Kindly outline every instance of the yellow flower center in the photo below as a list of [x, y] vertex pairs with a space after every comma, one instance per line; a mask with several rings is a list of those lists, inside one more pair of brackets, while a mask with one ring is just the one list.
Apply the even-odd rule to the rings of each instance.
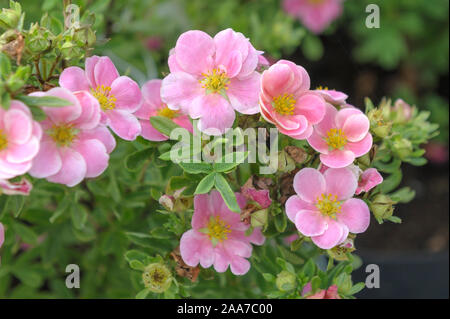
[[0, 129], [0, 151], [2, 151], [7, 148], [8, 144], [7, 136], [6, 135], [3, 131], [3, 130]]
[[317, 197], [317, 202], [315, 205], [319, 210], [322, 214], [327, 215], [325, 216], [335, 217], [335, 215], [341, 212], [341, 204], [338, 200], [337, 202], [337, 197], [335, 194], [334, 196], [330, 194], [322, 194], [321, 196]]
[[328, 89], [328, 87], [325, 87], [319, 86], [315, 89], [318, 90], [323, 90], [327, 91]]
[[313, 5], [318, 5], [323, 3], [325, 1], [323, 0], [308, 0], [309, 3]]
[[340, 149], [346, 145], [347, 143], [347, 139], [344, 133], [341, 129], [337, 129], [333, 128], [327, 132], [327, 136], [325, 140], [329, 147], [333, 149]]
[[202, 85], [203, 88], [212, 93], [216, 93], [221, 91], [224, 90], [228, 90], [228, 85], [230, 81], [225, 72], [217, 68], [210, 71], [207, 73], [202, 73], [203, 78], [199, 81]]
[[294, 95], [285, 93], [273, 99], [273, 106], [276, 112], [283, 115], [293, 115], [295, 107], [296, 101], [293, 97], [293, 96]]
[[73, 128], [70, 124], [68, 125], [63, 124], [63, 125], [58, 126], [54, 125], [47, 133], [51, 136], [58, 146], [70, 146], [78, 133], [78, 130]]
[[175, 118], [178, 114], [178, 111], [169, 109], [166, 105], [164, 108], [158, 110], [158, 112], [157, 112], [159, 116], [163, 116], [168, 118], [171, 119]]
[[230, 227], [231, 226], [227, 224], [222, 220], [221, 220], [219, 216], [214, 216], [216, 217], [211, 217], [207, 227], [207, 233], [210, 239], [214, 242], [222, 242], [228, 238], [228, 234], [231, 232]]
[[116, 107], [115, 103], [117, 99], [114, 95], [110, 93], [111, 89], [111, 87], [110, 87], [102, 85], [101, 86], [97, 86], [96, 90], [92, 89], [92, 93], [95, 98], [99, 101], [100, 106], [103, 111], [111, 110], [115, 108]]

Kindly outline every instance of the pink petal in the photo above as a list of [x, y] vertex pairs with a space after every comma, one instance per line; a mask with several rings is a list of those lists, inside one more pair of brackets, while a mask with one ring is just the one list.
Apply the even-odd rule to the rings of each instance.
[[315, 125], [315, 129], [320, 135], [325, 136], [326, 136], [328, 131], [333, 128], [336, 128], [335, 119], [336, 116], [338, 112], [335, 107], [328, 103], [326, 103], [325, 109], [325, 113], [324, 117], [321, 122]]
[[5, 233], [3, 224], [1, 222], [0, 225], [0, 248], [1, 248], [4, 242], [5, 237], [4, 234]]
[[98, 56], [93, 56], [88, 58], [87, 58], [85, 62], [85, 73], [89, 83], [90, 87], [95, 88], [97, 87], [94, 74], [95, 69], [95, 65], [97, 64], [100, 59], [100, 57]]
[[208, 239], [207, 235], [203, 234], [191, 229], [183, 234], [180, 240], [180, 250], [181, 256], [184, 262], [188, 265], [192, 267], [196, 266], [200, 263], [204, 268], [208, 268], [213, 264], [215, 256], [211, 241]]
[[63, 148], [59, 150], [62, 162], [62, 166], [58, 173], [54, 175], [47, 177], [47, 180], [51, 182], [65, 184], [70, 187], [72, 187], [80, 183], [84, 178], [86, 174], [86, 163], [82, 155], [75, 151], [69, 148]]
[[114, 109], [108, 112], [107, 116], [109, 120], [109, 125], [114, 132], [120, 137], [125, 140], [132, 141], [130, 140], [135, 140], [137, 136], [141, 133], [141, 127], [139, 122], [136, 117], [132, 114], [128, 112]]
[[355, 157], [359, 157], [364, 155], [368, 152], [369, 152], [372, 147], [372, 136], [369, 132], [363, 139], [357, 142], [348, 142], [345, 146], [345, 150], [352, 151]]
[[162, 102], [161, 97], [161, 90], [162, 80], [156, 79], [155, 80], [151, 80], [147, 82], [143, 85], [141, 90], [142, 92], [143, 102], [141, 106], [135, 113], [138, 118], [147, 119], [153, 114], [151, 113], [162, 107], [164, 103]]
[[249, 41], [243, 35], [242, 33], [236, 32], [229, 28], [216, 34], [214, 38], [214, 42], [216, 50], [215, 57], [215, 63], [217, 66], [221, 66], [225, 68], [225, 70], [229, 77], [235, 77], [241, 70], [243, 61], [245, 60], [248, 54], [249, 46], [248, 47]]
[[120, 76], [112, 82], [111, 89], [111, 93], [116, 99], [115, 105], [117, 110], [123, 110], [129, 112], [135, 112], [140, 106], [142, 100], [142, 96], [141, 91], [137, 83], [128, 77], [126, 76]]
[[343, 167], [345, 168], [331, 168], [325, 171], [323, 175], [325, 179], [326, 183], [326, 193], [331, 195], [336, 196], [339, 201], [345, 200], [353, 196], [357, 188], [358, 180], [354, 173], [350, 169]]
[[92, 129], [98, 126], [100, 119], [100, 108], [98, 100], [91, 95], [91, 94], [86, 91], [80, 91], [74, 93], [78, 100], [81, 106], [82, 110], [81, 114], [73, 123], [77, 128], [82, 129]]
[[181, 72], [175, 72], [177, 73], [172, 73], [167, 76], [163, 80], [161, 88], [161, 98], [171, 109], [176, 110], [181, 109], [185, 113], [189, 113], [189, 107], [193, 100], [198, 96], [202, 94], [202, 89], [200, 84], [196, 78], [191, 75], [187, 73]]
[[345, 224], [352, 233], [361, 233], [365, 231], [368, 227], [370, 223], [370, 213], [369, 209], [367, 205], [363, 200], [355, 198], [351, 198], [344, 202], [341, 207], [343, 211], [337, 215], [339, 221]]
[[102, 142], [106, 148], [107, 152], [110, 153], [113, 151], [116, 145], [116, 142], [114, 137], [111, 133], [106, 126], [101, 125], [91, 130], [84, 130], [79, 133], [78, 136], [79, 139], [83, 139], [87, 140], [92, 139], [96, 139]]
[[108, 166], [109, 156], [104, 145], [101, 141], [94, 139], [84, 140], [79, 141], [74, 145], [74, 149], [83, 156], [86, 164], [86, 178], [92, 178], [101, 175]]
[[319, 96], [315, 94], [311, 94], [307, 93], [300, 96], [301, 97], [297, 100], [295, 113], [298, 114], [304, 115], [311, 124], [316, 124], [320, 122], [324, 118], [325, 114], [325, 101]]
[[349, 165], [354, 161], [355, 157], [354, 153], [352, 151], [348, 150], [347, 146], [349, 145], [349, 142], [346, 146], [346, 150], [338, 150], [336, 149], [332, 151], [327, 154], [321, 154], [320, 157], [321, 162], [329, 167], [334, 168], [340, 168], [345, 167]]
[[[209, 196], [208, 194], [201, 194], [199, 195], [195, 195], [194, 200], [194, 213], [191, 220], [192, 228], [197, 230], [203, 228], [207, 227], [209, 221], [211, 216], [211, 211], [212, 207]], [[221, 203], [220, 201], [215, 205], [220, 205]], [[222, 200], [220, 196], [220, 200]]]
[[227, 95], [229, 99], [231, 104], [235, 110], [243, 114], [255, 114], [259, 112], [259, 105], [258, 103], [260, 87], [260, 74], [254, 71], [251, 75], [243, 79], [233, 79], [230, 81], [229, 88], [227, 91]]
[[295, 222], [297, 230], [305, 236], [318, 236], [323, 234], [327, 229], [328, 225], [325, 218], [321, 214], [318, 210], [302, 210], [296, 215]]
[[358, 115], [353, 115], [348, 118], [345, 122], [343, 128], [345, 135], [350, 142], [357, 142], [363, 139], [367, 134], [370, 128], [370, 124], [368, 118], [363, 114], [356, 114]]
[[315, 131], [307, 138], [307, 140], [308, 142], [313, 149], [321, 153], [323, 153], [327, 154], [329, 151], [329, 147], [324, 138]]
[[235, 118], [235, 112], [227, 100], [218, 94], [210, 94], [206, 95], [201, 95], [193, 101], [190, 110], [190, 114], [191, 118], [199, 118], [198, 127], [200, 131], [210, 135], [220, 135], [233, 125]]
[[116, 68], [110, 58], [106, 56], [101, 56], [95, 65], [94, 72], [95, 84], [94, 89], [98, 86], [104, 85], [106, 87], [111, 87], [113, 82], [120, 76]]
[[295, 223], [296, 215], [302, 210], [313, 210], [316, 208], [313, 204], [303, 201], [300, 197], [296, 195], [291, 195], [293, 196], [289, 197], [285, 204], [285, 210], [288, 217], [291, 221]]
[[251, 244], [252, 243], [258, 245], [263, 245], [265, 241], [265, 238], [263, 234], [262, 233], [261, 228], [255, 228], [250, 236], [247, 236], [247, 238]]
[[62, 161], [58, 149], [53, 141], [43, 141], [41, 143], [39, 152], [33, 160], [32, 166], [29, 172], [32, 177], [39, 178], [45, 178], [49, 176], [53, 175], [59, 172], [62, 166]]
[[359, 194], [364, 191], [364, 192], [368, 192], [369, 191], [376, 186], [383, 182], [383, 178], [376, 168], [370, 168], [366, 170], [361, 174], [361, 175], [357, 190], [356, 189], [356, 194]]
[[335, 119], [336, 125], [336, 127], [342, 129], [347, 119], [353, 115], [359, 115], [363, 114], [360, 110], [354, 107], [350, 107], [348, 108], [344, 108], [340, 110], [337, 114]]
[[29, 141], [23, 144], [13, 144], [8, 146], [7, 153], [7, 161], [14, 163], [21, 163], [26, 162], [32, 160], [34, 156], [36, 156], [39, 150], [39, 144], [40, 146], [39, 140], [35, 137], [31, 137]]
[[64, 69], [59, 78], [59, 85], [64, 88], [65, 88], [73, 92], [76, 91], [89, 91], [89, 84], [84, 70], [78, 67], [69, 67]]
[[146, 139], [152, 141], [163, 141], [168, 140], [168, 137], [164, 135], [154, 128], [151, 124], [149, 120], [139, 120], [142, 129], [141, 132], [141, 136]]
[[330, 218], [329, 218], [327, 222], [328, 223], [328, 227], [322, 235], [316, 236], [311, 237], [312, 241], [319, 247], [323, 249], [330, 249], [337, 245], [341, 241], [343, 234], [344, 230], [340, 223]]
[[33, 127], [31, 117], [19, 109], [12, 109], [5, 112], [3, 119], [5, 125], [5, 129], [8, 140], [13, 143], [20, 144], [26, 143], [30, 139], [32, 132]]
[[179, 66], [188, 73], [200, 76], [203, 73], [211, 69], [213, 62], [212, 57], [215, 51], [214, 40], [209, 35], [202, 31], [192, 30], [184, 33], [178, 38], [175, 49], [176, 58]]
[[173, 120], [173, 122], [186, 129], [190, 132], [193, 133], [193, 127], [191, 122], [188, 116], [183, 115], [181, 116], [175, 117]]
[[322, 174], [318, 170], [311, 168], [304, 168], [295, 175], [293, 183], [294, 189], [301, 199], [309, 203], [316, 203], [317, 197], [324, 193], [326, 189], [326, 183], [324, 178]]
[[262, 88], [268, 95], [272, 97], [276, 97], [288, 91], [294, 84], [295, 79], [295, 75], [289, 66], [285, 64], [280, 64], [278, 63], [273, 65], [267, 70], [263, 72], [262, 77]]
[[45, 92], [34, 92], [28, 95], [33, 96], [53, 96], [61, 98], [69, 101], [72, 105], [61, 107], [42, 107], [47, 116], [55, 123], [69, 123], [77, 119], [81, 115], [82, 111], [81, 105], [75, 95], [67, 89], [57, 87]]

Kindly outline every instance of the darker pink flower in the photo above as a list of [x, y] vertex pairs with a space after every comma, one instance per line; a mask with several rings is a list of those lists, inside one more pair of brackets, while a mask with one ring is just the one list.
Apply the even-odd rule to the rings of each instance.
[[160, 92], [162, 80], [151, 80], [144, 84], [142, 88], [143, 102], [141, 107], [136, 111], [135, 116], [138, 118], [142, 128], [141, 134], [145, 139], [153, 141], [163, 141], [169, 138], [156, 130], [149, 121], [150, 117], [157, 115], [167, 117], [177, 124], [191, 132], [193, 131], [191, 122], [188, 116], [182, 114], [178, 111], [169, 109], [166, 104], [161, 101]]
[[[196, 195], [194, 199], [194, 213], [192, 219], [192, 229], [184, 233], [180, 242], [180, 250], [182, 258], [187, 265], [194, 267], [200, 264], [203, 268], [207, 268], [213, 265], [217, 272], [225, 272], [229, 265], [233, 274], [240, 275], [247, 273], [250, 267], [250, 263], [246, 258], [250, 258], [252, 251], [252, 244], [262, 245], [265, 240], [259, 228], [255, 229], [250, 236], [246, 236], [246, 232], [249, 226], [241, 221], [240, 215], [229, 210], [218, 191], [214, 190], [209, 194]], [[242, 195], [237, 193], [236, 196], [241, 209], [245, 207], [246, 201]]]
[[261, 82], [260, 105], [260, 110], [263, 117], [269, 122], [277, 126], [278, 130], [282, 133], [296, 139], [304, 139], [310, 136], [313, 131], [313, 125], [318, 123], [323, 119], [325, 112], [325, 101], [320, 95], [310, 90], [310, 79], [308, 74], [304, 68], [286, 60], [280, 60], [263, 73]]
[[321, 88], [321, 87], [313, 91], [319, 93], [325, 100], [327, 102], [331, 104], [341, 106], [346, 105], [346, 100], [348, 97], [348, 95], [342, 92], [336, 90], [332, 90], [325, 88]]
[[363, 192], [368, 192], [373, 188], [383, 182], [383, 178], [376, 168], [369, 168], [362, 173], [359, 178], [358, 186], [356, 192], [357, 195]]
[[241, 189], [241, 194], [248, 200], [254, 201], [255, 202], [263, 209], [267, 208], [271, 205], [272, 201], [270, 197], [269, 190], [264, 189], [258, 190], [253, 187], [249, 187], [248, 185], [244, 185]]
[[321, 162], [329, 167], [336, 168], [346, 167], [351, 164], [355, 159], [369, 152], [372, 146], [372, 137], [369, 131], [369, 121], [366, 115], [356, 108], [344, 108], [338, 111], [330, 104], [326, 104], [326, 113], [322, 121], [314, 126], [314, 131], [308, 139], [308, 143], [317, 151], [321, 153], [320, 158]]
[[140, 134], [141, 130], [140, 124], [132, 113], [138, 110], [141, 104], [142, 95], [138, 85], [135, 81], [126, 76], [119, 76], [118, 72], [110, 58], [105, 56], [102, 57], [94, 56], [86, 59], [85, 70], [78, 67], [70, 67], [65, 69], [61, 74], [59, 82], [62, 87], [74, 92], [79, 91], [90, 91], [99, 102], [101, 110], [101, 123], [108, 126], [121, 138], [127, 140], [133, 140]]
[[236, 32], [231, 29], [227, 29], [216, 34], [214, 38], [201, 31], [194, 30], [183, 33], [178, 39], [175, 47], [171, 52], [168, 62], [171, 73], [163, 81], [161, 91], [162, 100], [173, 110], [180, 110], [194, 119], [199, 119], [198, 126], [199, 130], [212, 135], [220, 135], [233, 125], [235, 118], [235, 111], [245, 114], [256, 114], [258, 110], [258, 95], [260, 84], [260, 74], [255, 71], [258, 65], [261, 52], [257, 51], [243, 34]]
[[297, 230], [305, 236], [311, 237], [312, 241], [319, 247], [323, 249], [330, 249], [342, 243], [346, 240], [349, 233], [361, 233], [366, 230], [370, 222], [370, 214], [369, 209], [366, 203], [360, 199], [352, 198], [355, 193], [357, 186], [357, 179], [352, 171], [348, 168], [330, 169], [326, 170], [324, 174], [313, 168], [304, 168], [295, 175], [293, 184], [296, 195], [291, 196], [287, 201], [285, 205], [287, 215], [290, 220], [295, 223]]
[[11, 182], [7, 180], [4, 180], [0, 179], [0, 194], [11, 195], [29, 195], [32, 189], [32, 184], [25, 178], [24, 178], [19, 182]]
[[285, 11], [292, 16], [298, 18], [304, 26], [314, 33], [321, 33], [336, 19], [342, 14], [342, 0], [283, 0], [283, 6]]
[[314, 294], [310, 294], [312, 289], [312, 287], [311, 283], [307, 283], [304, 287], [302, 291], [302, 296], [306, 297], [306, 299], [341, 299], [341, 298], [338, 293], [338, 289], [337, 285], [333, 285], [331, 286], [327, 289], [321, 289], [315, 293]]
[[21, 102], [13, 100], [8, 110], [4, 110], [0, 105], [0, 179], [8, 179], [25, 174], [31, 168], [33, 158], [38, 154], [39, 148], [39, 143], [42, 135], [42, 131], [40, 126], [37, 122], [33, 120], [31, 113], [27, 107]]
[[98, 101], [87, 91], [80, 91], [73, 93], [63, 88], [54, 88], [46, 92], [33, 92], [32, 96], [56, 96], [71, 102], [71, 105], [57, 108], [51, 107], [42, 107], [48, 118], [41, 122], [44, 131], [39, 152], [34, 159], [30, 174], [37, 178], [45, 178], [51, 182], [60, 183], [72, 187], [81, 182], [84, 178], [97, 177], [105, 170], [108, 164], [109, 154], [115, 147], [115, 142], [114, 138], [105, 126], [99, 125], [100, 117], [100, 109]]

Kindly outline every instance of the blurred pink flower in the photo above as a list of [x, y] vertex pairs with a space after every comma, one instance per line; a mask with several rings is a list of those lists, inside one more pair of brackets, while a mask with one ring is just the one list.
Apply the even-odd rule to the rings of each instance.
[[171, 52], [168, 62], [171, 73], [163, 80], [161, 91], [162, 100], [173, 110], [180, 110], [194, 119], [199, 119], [198, 126], [199, 130], [211, 135], [220, 135], [233, 125], [235, 118], [235, 110], [244, 114], [256, 114], [258, 110], [258, 95], [260, 84], [260, 74], [255, 71], [260, 61], [261, 52], [256, 50], [242, 33], [235, 32], [231, 29], [226, 29], [216, 34], [214, 38], [201, 31], [194, 30], [183, 33], [178, 39], [175, 47]]
[[369, 152], [372, 146], [372, 137], [369, 131], [370, 124], [366, 115], [356, 108], [344, 108], [338, 111], [332, 105], [327, 103], [326, 106], [326, 113], [322, 121], [314, 126], [314, 131], [308, 139], [308, 143], [317, 151], [321, 153], [320, 158], [321, 162], [329, 167], [336, 168], [346, 167], [351, 164], [355, 159]]
[[398, 116], [398, 119], [403, 122], [408, 121], [410, 120], [413, 114], [413, 107], [412, 107], [402, 99], [397, 99], [394, 105], [393, 110], [397, 112]]
[[0, 179], [10, 179], [17, 176], [25, 174], [31, 167], [33, 158], [36, 156], [39, 150], [39, 143], [42, 135], [42, 131], [40, 126], [37, 122], [33, 120], [31, 113], [27, 107], [21, 102], [13, 100], [8, 111], [0, 107]]
[[80, 91], [73, 93], [63, 88], [54, 88], [46, 92], [35, 92], [29, 95], [36, 96], [55, 96], [70, 101], [71, 105], [57, 108], [51, 107], [42, 107], [48, 118], [41, 122], [44, 131], [39, 152], [34, 159], [30, 174], [37, 178], [45, 178], [51, 182], [65, 184], [71, 187], [77, 185], [86, 177], [98, 177], [108, 166], [109, 154], [115, 147], [115, 139], [105, 126], [99, 126], [100, 116], [100, 109], [98, 101], [87, 91]]
[[325, 101], [320, 95], [310, 90], [310, 79], [308, 74], [304, 68], [289, 61], [285, 60], [280, 60], [263, 73], [261, 82], [260, 105], [260, 110], [263, 117], [269, 122], [275, 125], [281, 133], [296, 139], [304, 139], [310, 136], [313, 131], [313, 124], [317, 124], [323, 119], [325, 112]]
[[342, 14], [342, 4], [343, 0], [283, 0], [283, 6], [285, 11], [292, 16], [299, 19], [306, 28], [317, 34], [322, 32], [336, 19]]
[[[214, 190], [209, 194], [196, 195], [194, 199], [194, 213], [192, 219], [192, 229], [184, 233], [180, 242], [180, 250], [182, 258], [187, 265], [194, 267], [200, 264], [203, 268], [207, 268], [213, 265], [216, 272], [225, 272], [229, 265], [233, 274], [240, 275], [247, 273], [250, 267], [250, 263], [246, 258], [250, 258], [252, 251], [252, 244], [262, 245], [265, 240], [259, 228], [253, 230], [252, 234], [247, 237], [245, 233], [250, 226], [240, 221], [242, 220], [240, 215], [229, 210], [219, 192]], [[246, 200], [242, 195], [237, 193], [236, 196], [241, 209], [245, 208]]]
[[321, 289], [314, 294], [310, 295], [307, 294], [311, 293], [312, 287], [311, 283], [307, 283], [304, 287], [302, 291], [302, 296], [306, 297], [306, 299], [341, 299], [338, 293], [338, 289], [337, 285], [333, 285], [326, 289], [327, 290]]
[[157, 51], [161, 49], [163, 45], [163, 38], [162, 38], [158, 36], [151, 36], [146, 39], [145, 44], [148, 50], [153, 51]]
[[348, 168], [330, 169], [326, 170], [324, 174], [313, 168], [304, 168], [295, 175], [293, 184], [296, 195], [291, 196], [287, 201], [285, 205], [287, 215], [290, 220], [295, 223], [297, 230], [305, 236], [311, 237], [312, 241], [319, 247], [323, 249], [330, 249], [346, 240], [349, 232], [356, 233], [361, 233], [365, 231], [369, 225], [370, 221], [370, 213], [367, 204], [363, 201], [356, 198], [352, 198], [355, 193], [357, 186], [357, 179], [352, 171]]
[[0, 179], [0, 194], [13, 195], [29, 195], [30, 192], [32, 188], [32, 184], [25, 178], [21, 178], [23, 179], [19, 182], [10, 182], [7, 180]]
[[432, 162], [438, 164], [443, 164], [448, 162], [449, 155], [448, 148], [447, 146], [438, 142], [430, 142], [424, 146], [426, 151], [425, 156], [428, 159]]
[[102, 57], [94, 56], [86, 59], [85, 70], [78, 67], [70, 67], [65, 69], [61, 74], [59, 81], [60, 86], [74, 92], [81, 91], [90, 91], [99, 102], [101, 110], [101, 123], [108, 126], [121, 138], [127, 140], [133, 140], [140, 134], [141, 130], [140, 124], [132, 113], [138, 110], [141, 104], [142, 95], [138, 84], [127, 76], [119, 76], [118, 72], [110, 58], [105, 56]]
[[134, 114], [139, 120], [142, 129], [141, 134], [145, 139], [153, 141], [163, 141], [169, 138], [156, 130], [149, 121], [150, 117], [157, 115], [167, 117], [177, 124], [191, 132], [193, 132], [192, 124], [188, 116], [182, 114], [178, 111], [169, 109], [166, 104], [163, 103], [160, 96], [160, 92], [162, 80], [150, 80], [144, 84], [142, 88], [143, 102], [141, 107]]

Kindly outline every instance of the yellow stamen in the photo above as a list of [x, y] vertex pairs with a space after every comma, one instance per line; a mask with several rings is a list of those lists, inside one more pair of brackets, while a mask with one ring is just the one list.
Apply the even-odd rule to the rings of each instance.
[[341, 204], [338, 200], [337, 202], [337, 197], [335, 194], [334, 196], [330, 194], [322, 194], [321, 196], [317, 197], [317, 202], [315, 205], [323, 215], [329, 216], [334, 218], [336, 214], [340, 213], [341, 211]]
[[64, 124], [59, 126], [55, 125], [47, 132], [51, 136], [58, 146], [70, 146], [78, 133], [78, 130], [73, 128], [71, 125], [66, 125]]
[[331, 128], [327, 133], [327, 138], [326, 136], [325, 140], [329, 147], [333, 149], [340, 149], [346, 145], [347, 143], [347, 139], [344, 132], [340, 129]]
[[100, 106], [103, 111], [111, 110], [115, 108], [116, 107], [115, 103], [117, 99], [114, 95], [110, 93], [111, 89], [111, 87], [110, 87], [102, 85], [101, 86], [97, 86], [96, 90], [92, 89], [92, 93], [95, 98], [99, 101]]
[[275, 98], [274, 98], [272, 103], [274, 108], [277, 113], [284, 115], [293, 115], [295, 107], [296, 101], [293, 97], [293, 96], [294, 95], [285, 93]]
[[201, 86], [212, 93], [215, 93], [219, 92], [223, 90], [228, 90], [228, 85], [230, 81], [225, 72], [217, 68], [210, 71], [207, 73], [202, 73], [203, 78], [198, 81], [203, 85]]
[[0, 129], [0, 151], [2, 151], [8, 147], [8, 142], [6, 134]]
[[307, 0], [310, 4], [317, 5], [321, 4], [325, 1], [323, 0]]
[[163, 116], [168, 118], [171, 119], [175, 118], [178, 115], [179, 111], [170, 109], [166, 106], [163, 108], [158, 110], [158, 112], [157, 112], [159, 116]]
[[211, 217], [207, 227], [207, 231], [208, 235], [211, 240], [216, 241], [222, 242], [228, 238], [228, 234], [231, 232], [230, 227], [231, 226], [227, 224], [218, 216], [214, 216], [216, 217]]
[[318, 90], [323, 90], [327, 91], [328, 89], [328, 87], [325, 87], [319, 86], [315, 89]]

